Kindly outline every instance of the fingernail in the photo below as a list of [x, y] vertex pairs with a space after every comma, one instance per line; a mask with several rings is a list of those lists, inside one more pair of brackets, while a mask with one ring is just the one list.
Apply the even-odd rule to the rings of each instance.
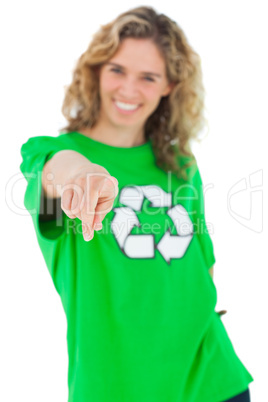
[[102, 229], [103, 225], [102, 227], [102, 223], [98, 223], [94, 225], [94, 230], [98, 230], [97, 231]]
[[91, 236], [89, 233], [85, 233], [84, 236], [84, 240], [86, 241], [90, 241], [93, 237], [92, 233]]

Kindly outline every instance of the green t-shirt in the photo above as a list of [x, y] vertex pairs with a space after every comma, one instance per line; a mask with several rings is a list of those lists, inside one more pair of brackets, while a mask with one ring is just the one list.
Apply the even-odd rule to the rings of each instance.
[[[69, 361], [68, 376], [69, 397], [68, 402], [221, 402], [246, 390], [253, 378], [239, 359], [229, 338], [220, 316], [215, 311], [217, 292], [209, 271], [215, 262], [212, 240], [208, 232], [205, 220], [202, 180], [196, 163], [187, 169], [187, 182], [157, 167], [151, 141], [139, 146], [128, 148], [111, 146], [89, 138], [77, 132], [72, 132], [55, 137], [43, 136], [31, 137], [21, 148], [23, 161], [20, 167], [28, 182], [24, 202], [32, 217], [38, 241], [56, 290], [60, 297], [67, 318], [67, 341]], [[83, 238], [81, 221], [77, 218], [72, 220], [63, 213], [50, 222], [40, 222], [41, 176], [44, 163], [57, 152], [64, 149], [79, 151], [92, 162], [105, 167], [119, 182], [119, 191], [112, 210], [104, 217], [102, 230], [96, 231], [92, 240], [86, 243]]]

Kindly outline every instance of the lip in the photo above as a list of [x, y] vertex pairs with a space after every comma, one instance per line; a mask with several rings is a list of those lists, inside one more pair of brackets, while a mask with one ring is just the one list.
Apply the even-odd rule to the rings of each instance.
[[136, 109], [132, 110], [124, 110], [118, 107], [116, 103], [116, 101], [124, 103], [127, 103], [133, 105], [137, 104], [137, 103], [126, 102], [118, 100], [113, 99], [113, 103], [115, 107], [120, 113], [128, 115], [133, 114], [139, 110], [141, 106], [141, 104], [138, 104], [138, 106]]

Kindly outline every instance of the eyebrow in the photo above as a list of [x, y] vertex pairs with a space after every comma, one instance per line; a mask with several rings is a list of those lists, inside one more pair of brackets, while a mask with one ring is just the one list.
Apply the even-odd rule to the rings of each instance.
[[[154, 76], [161, 78], [161, 75], [153, 72], [142, 72], [142, 74], [144, 74]], [[108, 62], [107, 65], [112, 65], [120, 68], [124, 70], [126, 69], [122, 66], [116, 63], [110, 62]]]

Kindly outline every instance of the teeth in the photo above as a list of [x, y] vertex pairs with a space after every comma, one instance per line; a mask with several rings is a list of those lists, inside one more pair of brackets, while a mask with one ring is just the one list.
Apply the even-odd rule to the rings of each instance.
[[139, 105], [136, 104], [136, 105], [125, 103], [117, 101], [116, 102], [117, 106], [122, 109], [125, 110], [133, 110], [137, 109]]

